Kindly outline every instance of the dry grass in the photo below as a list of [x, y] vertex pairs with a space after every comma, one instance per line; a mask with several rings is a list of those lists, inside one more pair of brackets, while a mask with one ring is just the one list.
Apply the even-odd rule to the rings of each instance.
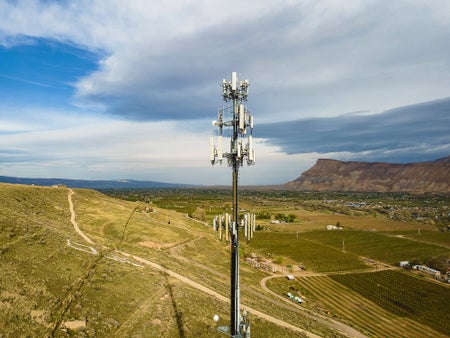
[[[113, 199], [96, 192], [87, 190], [75, 190], [74, 201], [77, 221], [81, 229], [96, 242], [98, 256], [67, 246], [67, 239], [81, 244], [82, 240], [74, 231], [71, 224], [67, 198], [68, 189], [0, 185], [0, 201], [2, 205], [0, 216], [0, 240], [2, 271], [0, 278], [0, 318], [3, 324], [1, 330], [5, 336], [52, 336], [57, 337], [80, 336], [131, 336], [135, 337], [164, 336], [196, 337], [201, 336], [219, 337], [212, 318], [217, 312], [223, 319], [221, 325], [225, 325], [228, 320], [229, 306], [156, 270], [110, 259], [116, 248], [150, 259], [225, 295], [229, 294], [229, 248], [215, 239], [211, 229], [178, 213], [158, 208], [148, 214], [136, 209], [140, 204]], [[259, 281], [262, 276], [260, 272], [247, 269], [243, 274], [243, 281], [250, 284], [244, 286], [246, 302], [267, 313], [277, 316], [284, 310], [260, 295]], [[252, 331], [261, 337], [266, 333], [279, 337], [292, 337], [293, 333], [258, 318], [252, 318]], [[328, 329], [297, 317], [294, 322], [301, 327], [309, 327], [319, 333], [330, 334]], [[86, 328], [62, 331], [64, 322], [86, 321]], [[153, 247], [143, 246], [141, 242], [151, 242]]]

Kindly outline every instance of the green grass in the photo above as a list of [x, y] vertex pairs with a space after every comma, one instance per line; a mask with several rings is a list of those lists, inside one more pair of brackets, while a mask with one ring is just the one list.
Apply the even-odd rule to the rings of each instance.
[[344, 253], [338, 248], [328, 246], [324, 244], [312, 242], [304, 239], [305, 233], [299, 234], [299, 238], [295, 233], [267, 232], [255, 232], [255, 240], [248, 245], [248, 248], [254, 248], [268, 256], [270, 253], [270, 257], [285, 256], [303, 265], [309, 270], [320, 272], [327, 272], [368, 268], [357, 256], [351, 253]]
[[342, 241], [344, 241], [345, 249], [348, 252], [392, 264], [398, 264], [399, 261], [406, 260], [410, 261], [414, 260], [423, 261], [429, 257], [447, 255], [449, 254], [448, 249], [431, 244], [408, 240], [408, 239], [389, 236], [381, 233], [352, 230], [345, 231], [315, 231], [302, 234], [303, 238], [338, 249], [342, 248]]
[[366, 298], [374, 302], [385, 309], [400, 316], [407, 317], [426, 325], [450, 336], [450, 315], [449, 310], [450, 292], [450, 288], [423, 280], [414, 277], [401, 272], [388, 270], [371, 273], [361, 273], [337, 275], [329, 276], [333, 279], [359, 293]]
[[401, 231], [391, 232], [387, 235], [393, 235], [402, 236], [413, 239], [419, 241], [427, 242], [449, 247], [450, 250], [450, 232], [446, 231], [444, 232], [438, 231], [434, 231], [420, 230], [420, 226], [416, 231]]

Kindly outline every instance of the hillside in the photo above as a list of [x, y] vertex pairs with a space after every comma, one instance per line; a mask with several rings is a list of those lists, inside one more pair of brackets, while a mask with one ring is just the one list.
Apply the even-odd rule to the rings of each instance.
[[[90, 190], [14, 185], [0, 183], [0, 260], [1, 264], [0, 287], [0, 337], [203, 337], [221, 337], [212, 318], [217, 313], [225, 322], [229, 315], [229, 252], [228, 247], [215, 239], [211, 228], [180, 213], [158, 208], [150, 204], [133, 203], [108, 197], [95, 191]], [[290, 337], [312, 330], [322, 335], [332, 335], [329, 329], [307, 318], [292, 307], [287, 310], [285, 305], [275, 303], [261, 293], [259, 282], [266, 274], [257, 270], [245, 272], [246, 291], [242, 298], [249, 312], [254, 314], [252, 332], [257, 336]], [[288, 323], [278, 318], [280, 313], [293, 311], [298, 314]]]
[[384, 192], [432, 193], [450, 193], [450, 156], [433, 162], [428, 162], [404, 164], [397, 164], [377, 162], [346, 162], [329, 159], [319, 159], [314, 166], [305, 172], [298, 178], [282, 186], [289, 190], [332, 191]]

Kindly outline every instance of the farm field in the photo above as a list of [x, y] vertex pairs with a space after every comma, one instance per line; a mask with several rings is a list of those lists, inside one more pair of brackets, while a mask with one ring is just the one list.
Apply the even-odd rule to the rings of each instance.
[[[315, 231], [302, 234], [302, 238], [338, 249], [342, 248], [344, 242], [346, 252], [350, 252], [357, 255], [366, 257], [394, 265], [403, 260], [423, 262], [427, 257], [449, 255], [449, 249], [436, 245], [411, 240], [394, 236], [388, 236], [384, 234], [373, 232], [353, 230], [344, 230], [330, 231], [322, 230], [320, 231]], [[442, 233], [438, 233], [442, 238], [447, 235]]]
[[[354, 211], [348, 215], [337, 213], [333, 213], [326, 211], [312, 211], [286, 208], [277, 211], [280, 212], [293, 214], [297, 216], [296, 221], [292, 224], [267, 225], [274, 229], [285, 231], [307, 231], [323, 229], [327, 225], [334, 225], [338, 223], [344, 228], [349, 229], [368, 231], [408, 231], [417, 230], [417, 225], [413, 222], [404, 222], [388, 219], [380, 215], [376, 217], [362, 213], [356, 216]], [[436, 230], [436, 227], [429, 224], [423, 224], [422, 226], [424, 230]], [[269, 224], [270, 222], [265, 223]]]
[[346, 253], [342, 252], [341, 248], [336, 248], [316, 241], [314, 242], [303, 238], [307, 233], [301, 233], [298, 237], [293, 233], [278, 233], [262, 231], [257, 233], [255, 240], [248, 245], [242, 244], [245, 249], [249, 250], [251, 249], [261, 253], [265, 256], [270, 255], [275, 258], [280, 256], [289, 258], [306, 268], [308, 271], [323, 272], [342, 271], [363, 269], [368, 267], [357, 255], [350, 253]]
[[420, 228], [415, 231], [397, 231], [386, 233], [392, 236], [403, 237], [421, 242], [431, 243], [435, 244], [440, 245], [449, 249], [450, 249], [450, 232], [445, 232], [425, 230], [420, 230]]
[[448, 310], [448, 302], [450, 299], [450, 288], [443, 285], [436, 285], [428, 282], [406, 273], [397, 271], [388, 270], [369, 273], [362, 273], [331, 275], [332, 279], [350, 288], [385, 309], [402, 317], [406, 317], [427, 325], [444, 334], [450, 335], [450, 314]]
[[[337, 276], [344, 278], [355, 274], [342, 274], [344, 275], [314, 276], [297, 277], [296, 280], [288, 281], [284, 278], [273, 278], [268, 281], [267, 286], [279, 294], [284, 296], [289, 291], [299, 295], [304, 301], [304, 307], [318, 311], [343, 321], [350, 323], [361, 332], [367, 336], [372, 337], [446, 337], [447, 335], [441, 326], [439, 331], [427, 325], [423, 325], [410, 318], [396, 314], [374, 302], [367, 297], [340, 283], [333, 279]], [[391, 287], [396, 288], [392, 283]]]

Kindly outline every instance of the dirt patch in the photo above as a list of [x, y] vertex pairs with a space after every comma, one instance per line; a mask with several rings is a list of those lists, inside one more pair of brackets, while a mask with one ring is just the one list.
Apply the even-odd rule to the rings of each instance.
[[46, 318], [48, 318], [48, 312], [44, 310], [31, 310], [30, 314], [31, 318], [31, 319], [40, 324], [46, 326], [48, 326], [48, 322], [47, 322]]
[[66, 329], [75, 331], [78, 330], [85, 329], [86, 327], [86, 321], [84, 320], [76, 320], [72, 321], [66, 321], [63, 325]]
[[160, 326], [162, 325], [162, 321], [159, 319], [153, 319], [152, 321], [152, 325], [156, 326]]
[[159, 243], [151, 241], [143, 241], [145, 242], [141, 242], [137, 243], [138, 245], [153, 249], [159, 250], [169, 248], [174, 246], [178, 244], [177, 242], [165, 243]]

